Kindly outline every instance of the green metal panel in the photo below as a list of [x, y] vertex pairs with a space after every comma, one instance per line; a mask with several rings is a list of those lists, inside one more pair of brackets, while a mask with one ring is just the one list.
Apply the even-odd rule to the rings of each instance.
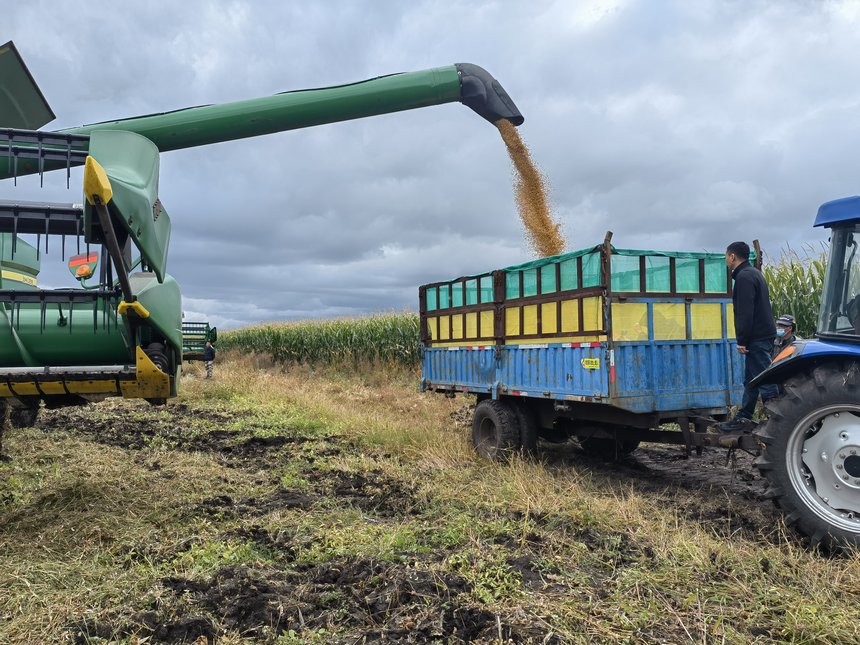
[[163, 282], [159, 282], [153, 273], [138, 272], [130, 275], [130, 280], [132, 291], [140, 302], [150, 313], [150, 317], [145, 319], [146, 324], [159, 332], [175, 350], [177, 358], [182, 356], [182, 342], [181, 319], [182, 315], [180, 287], [172, 276], [165, 275]]
[[0, 302], [0, 366], [9, 367], [30, 366], [112, 365], [129, 363], [131, 355], [126, 340], [123, 319], [115, 316], [115, 304], [101, 301], [94, 321], [93, 304], [76, 304], [71, 314], [71, 323], [68, 305], [52, 305], [47, 308], [43, 330], [39, 305], [21, 305], [20, 316], [16, 311], [13, 323], [11, 306]]
[[460, 79], [455, 65], [422, 71], [391, 75], [351, 84], [327, 88], [293, 91], [266, 97], [218, 105], [208, 105], [152, 115], [95, 124], [63, 130], [68, 133], [89, 134], [99, 130], [125, 130], [135, 132], [153, 141], [162, 152], [365, 117], [456, 101], [460, 100]]
[[[165, 278], [167, 257], [171, 230], [170, 218], [158, 201], [159, 151], [151, 141], [135, 133], [122, 131], [100, 131], [93, 133], [90, 142], [90, 155], [104, 168], [110, 181], [113, 195], [107, 207], [113, 217], [128, 233], [147, 263], [161, 280]], [[88, 202], [84, 205], [84, 226], [87, 239], [92, 240], [92, 226], [98, 223], [98, 217]]]
[[[13, 322], [11, 307], [0, 302], [0, 366], [7, 367], [75, 366], [80, 365], [117, 365], [134, 363], [133, 344], [128, 337], [128, 330], [123, 317], [116, 315], [117, 300], [107, 303], [101, 300], [94, 321], [93, 304], [76, 304], [70, 317], [68, 305], [51, 305], [47, 308], [43, 328], [39, 305], [21, 305], [20, 318], [16, 312]], [[161, 284], [153, 273], [137, 273], [130, 276], [132, 291], [151, 314], [143, 323], [157, 332], [181, 355], [181, 298], [178, 284], [168, 274]]]
[[[273, 133], [458, 101], [464, 103], [483, 118], [492, 122], [503, 118], [519, 126], [524, 119], [502, 86], [478, 65], [462, 64], [391, 75], [340, 86], [286, 92], [272, 96], [218, 105], [208, 105], [137, 117], [86, 125], [59, 131], [64, 133], [87, 134], [103, 130], [119, 130], [135, 132], [150, 139], [162, 152]], [[38, 172], [38, 164], [33, 160], [20, 159], [17, 168], [18, 175]], [[12, 170], [7, 159], [0, 156], [0, 178], [12, 176]], [[46, 160], [43, 169], [47, 171], [65, 167], [64, 163]]]
[[23, 274], [32, 278], [36, 279], [41, 268], [36, 249], [25, 241], [19, 238], [15, 245], [15, 254], [12, 253], [13, 241], [11, 233], [0, 233], [0, 289], [33, 289], [16, 281], [3, 282], [2, 274], [4, 270]]
[[17, 51], [11, 40], [0, 47], [0, 127], [31, 129], [37, 129], [54, 120], [55, 116]]

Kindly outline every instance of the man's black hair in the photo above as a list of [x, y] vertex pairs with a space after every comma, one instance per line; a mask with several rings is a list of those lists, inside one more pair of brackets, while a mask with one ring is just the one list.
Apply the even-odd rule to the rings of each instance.
[[737, 241], [728, 245], [726, 252], [728, 253], [732, 253], [741, 260], [749, 260], [750, 254], [750, 248], [748, 244], [742, 241]]

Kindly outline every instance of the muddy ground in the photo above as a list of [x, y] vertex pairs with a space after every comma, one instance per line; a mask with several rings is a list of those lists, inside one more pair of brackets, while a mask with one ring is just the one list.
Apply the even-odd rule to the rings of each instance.
[[[37, 426], [46, 432], [69, 431], [95, 442], [127, 450], [156, 474], [161, 466], [150, 448], [207, 453], [225, 467], [261, 473], [287, 461], [298, 465], [308, 485], [292, 488], [272, 479], [272, 493], [256, 496], [214, 495], [188, 504], [185, 514], [224, 527], [226, 538], [252, 543], [272, 556], [264, 563], [227, 565], [204, 577], [164, 576], [158, 583], [166, 600], [157, 607], [121, 607], [97, 620], [81, 618], [67, 626], [77, 643], [138, 637], [161, 643], [214, 643], [224, 631], [262, 642], [295, 636], [295, 642], [529, 642], [556, 643], [564, 641], [546, 624], [517, 612], [490, 612], [475, 600], [475, 590], [463, 572], [438, 570], [451, 554], [442, 548], [396, 556], [388, 560], [336, 557], [321, 563], [295, 557], [306, 546], [288, 532], [267, 530], [263, 519], [273, 513], [314, 509], [333, 504], [360, 511], [371, 523], [422, 517], [432, 503], [410, 483], [389, 476], [380, 468], [358, 473], [331, 467], [330, 459], [368, 450], [337, 434], [286, 432], [255, 432], [253, 419], [237, 431], [233, 425], [249, 412], [201, 409], [183, 401], [161, 409], [144, 407], [122, 419], [94, 413], [94, 407], [43, 411]], [[686, 458], [680, 449], [646, 445], [616, 464], [585, 456], [573, 443], [561, 445], [541, 444], [540, 458], [552, 468], [585, 469], [668, 503], [677, 503], [682, 517], [726, 531], [725, 513], [733, 513], [732, 530], [762, 536], [775, 516], [750, 456], [737, 452], [729, 461], [725, 450], [707, 449], [702, 456]], [[496, 544], [516, 543], [506, 564], [526, 590], [549, 596], [565, 595], [568, 587], [542, 556], [549, 540], [540, 514], [530, 518], [536, 528], [530, 535], [496, 536]], [[625, 535], [605, 535], [587, 528], [575, 533], [577, 541], [594, 552], [609, 549], [643, 556]], [[466, 435], [467, 414], [452, 418], [452, 428]], [[745, 501], [727, 511], [723, 501], [729, 497]], [[654, 633], [654, 640], [672, 640], [677, 635]], [[397, 459], [381, 451], [376, 459]], [[136, 557], [148, 557], [144, 545]], [[695, 494], [677, 496], [679, 490]]]

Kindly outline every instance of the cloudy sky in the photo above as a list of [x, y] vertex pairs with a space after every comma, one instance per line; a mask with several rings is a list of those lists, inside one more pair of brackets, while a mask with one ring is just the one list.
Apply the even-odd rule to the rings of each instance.
[[[570, 250], [599, 243], [610, 228], [617, 247], [721, 251], [730, 240], [759, 238], [769, 253], [820, 245], [827, 237], [811, 226], [817, 207], [824, 201], [860, 193], [860, 2], [587, 0], [480, 1], [204, 1], [121, 3], [100, 0], [7, 2], [0, 41], [13, 40], [58, 117], [49, 130], [194, 105], [242, 100], [289, 90], [346, 83], [385, 74], [469, 62], [484, 66], [507, 90], [527, 120], [519, 130], [548, 181], [554, 214], [562, 223]], [[183, 286], [185, 317], [231, 327], [258, 321], [339, 316], [417, 308], [417, 285], [532, 260], [516, 213], [509, 161], [497, 130], [464, 106], [456, 103], [162, 154], [160, 196], [174, 223], [169, 270]], [[53, 174], [41, 191], [34, 180], [0, 183], [0, 198], [81, 202], [79, 173], [67, 192], [62, 172]], [[58, 252], [43, 258], [43, 285], [73, 286]]]

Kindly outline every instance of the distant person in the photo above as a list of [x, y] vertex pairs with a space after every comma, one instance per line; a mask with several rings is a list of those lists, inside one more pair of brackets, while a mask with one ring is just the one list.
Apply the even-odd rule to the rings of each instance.
[[741, 407], [734, 419], [718, 425], [718, 429], [725, 432], [751, 431], [756, 425], [752, 419], [759, 396], [765, 401], [778, 395], [778, 388], [774, 385], [765, 385], [758, 387], [749, 387], [749, 382], [769, 366], [777, 333], [770, 301], [768, 288], [762, 273], [749, 263], [750, 249], [744, 241], [732, 242], [727, 248], [725, 256], [727, 267], [732, 270], [734, 321], [738, 352], [744, 356], [744, 392]]
[[204, 354], [204, 362], [207, 374], [206, 378], [211, 380], [213, 373], [213, 366], [215, 359], [216, 351], [211, 342], [207, 340], [205, 345]]
[[778, 354], [797, 340], [802, 340], [796, 333], [796, 326], [794, 317], [789, 314], [782, 314], [776, 321], [776, 336], [773, 347], [772, 356], [775, 358]]

